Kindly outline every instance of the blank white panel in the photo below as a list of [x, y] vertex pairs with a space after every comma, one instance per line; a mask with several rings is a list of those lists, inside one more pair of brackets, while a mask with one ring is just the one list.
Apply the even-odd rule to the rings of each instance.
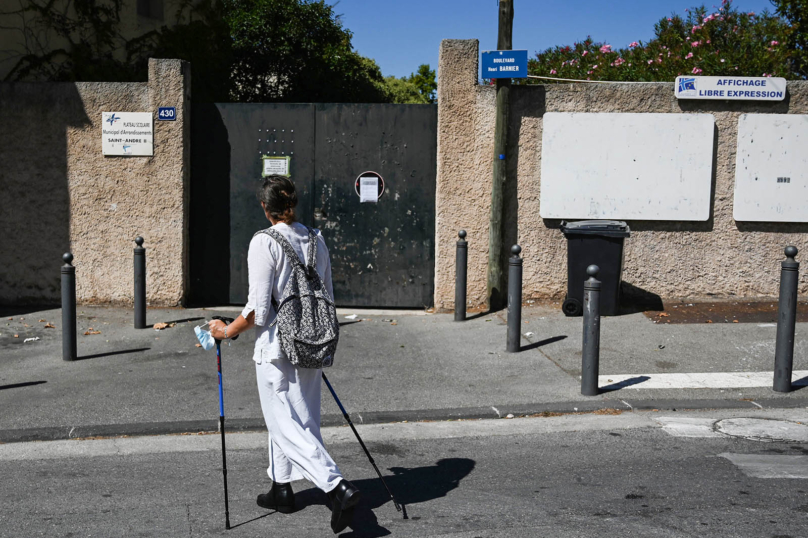
[[739, 117], [736, 162], [734, 204], [734, 217], [736, 221], [808, 222], [808, 115], [743, 114]]
[[540, 214], [543, 218], [695, 221], [704, 221], [709, 218], [713, 160], [714, 118], [711, 114], [670, 114], [546, 113], [543, 119]]

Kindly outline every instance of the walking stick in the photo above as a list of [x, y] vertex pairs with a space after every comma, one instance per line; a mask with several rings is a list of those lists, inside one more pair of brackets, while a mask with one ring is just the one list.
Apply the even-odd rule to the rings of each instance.
[[221, 436], [222, 454], [222, 467], [224, 487], [225, 510], [226, 522], [226, 529], [230, 530], [229, 510], [228, 499], [227, 476], [226, 457], [225, 434], [224, 424], [225, 420], [223, 402], [222, 372], [221, 367], [221, 340], [216, 340], [218, 374], [219, 404], [220, 409], [219, 424]]
[[[346, 420], [350, 426], [373, 467], [377, 473], [395, 506], [398, 512], [402, 512], [402, 508], [394, 497], [390, 489], [387, 485], [375, 462], [358, 433], [354, 425], [345, 409], [341, 403], [325, 374], [323, 372], [322, 377]], [[404, 519], [408, 519], [406, 512], [404, 509], [403, 514]]]

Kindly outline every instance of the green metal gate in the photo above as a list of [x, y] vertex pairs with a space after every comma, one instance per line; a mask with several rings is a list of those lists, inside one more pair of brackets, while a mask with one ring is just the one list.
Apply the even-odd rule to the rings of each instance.
[[[255, 231], [269, 226], [254, 195], [261, 180], [262, 156], [289, 156], [291, 176], [299, 192], [298, 218], [302, 223], [322, 229], [330, 251], [336, 300], [339, 306], [393, 307], [424, 307], [432, 304], [434, 280], [434, 245], [437, 107], [433, 105], [346, 104], [195, 104], [192, 117], [192, 160], [190, 262], [192, 300], [197, 303], [245, 303], [248, 288], [246, 259], [249, 242]], [[377, 203], [361, 203], [355, 187], [357, 177], [366, 172], [375, 172], [383, 178], [385, 191]]]

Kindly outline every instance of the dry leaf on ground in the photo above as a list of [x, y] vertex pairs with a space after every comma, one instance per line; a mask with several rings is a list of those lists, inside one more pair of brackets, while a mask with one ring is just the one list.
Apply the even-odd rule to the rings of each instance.
[[44, 327], [45, 328], [57, 328], [54, 325], [48, 322]]
[[41, 319], [37, 321], [41, 322], [39, 323], [46, 322], [46, 321], [45, 319]]
[[96, 335], [101, 334], [101, 332], [93, 329], [91, 326], [85, 333], [82, 334], [87, 335]]
[[15, 338], [19, 338], [19, 335], [18, 334], [14, 334], [13, 337]]
[[163, 330], [167, 328], [171, 328], [175, 326], [175, 323], [167, 323], [162, 322], [158, 323], [154, 323], [153, 328], [156, 330]]
[[662, 312], [657, 315], [660, 317], [670, 317], [670, 314]]
[[201, 348], [203, 346], [199, 343], [195, 344], [195, 347]]

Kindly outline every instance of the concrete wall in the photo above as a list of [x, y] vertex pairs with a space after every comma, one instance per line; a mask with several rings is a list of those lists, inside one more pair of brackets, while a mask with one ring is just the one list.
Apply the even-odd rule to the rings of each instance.
[[[190, 65], [178, 60], [149, 60], [149, 83], [1, 83], [0, 93], [0, 198], [3, 202], [0, 223], [0, 304], [48, 304], [60, 302], [60, 256], [67, 251], [74, 253], [77, 272], [77, 298], [80, 303], [132, 303], [133, 294], [133, 239], [142, 234], [147, 248], [147, 301], [153, 305], [181, 305], [187, 292], [190, 93]], [[154, 157], [103, 157], [101, 145], [101, 111], [131, 112], [148, 111], [155, 112]], [[175, 122], [156, 121], [156, 112], [159, 106], [176, 106], [178, 116]]]
[[[779, 267], [785, 245], [793, 244], [808, 255], [808, 224], [747, 223], [735, 222], [732, 216], [734, 174], [738, 118], [741, 113], [808, 114], [808, 82], [789, 82], [787, 100], [777, 103], [704, 101], [678, 101], [674, 96], [673, 83], [629, 84], [573, 84], [514, 86], [511, 91], [510, 146], [507, 156], [511, 184], [505, 191], [505, 249], [518, 242], [524, 250], [524, 299], [559, 299], [566, 291], [566, 242], [558, 228], [560, 221], [540, 219], [539, 210], [542, 119], [545, 112], [708, 113], [716, 117], [716, 140], [711, 217], [707, 222], [629, 221], [633, 236], [625, 243], [624, 282], [664, 298], [751, 297], [775, 297], [778, 293]], [[466, 229], [469, 243], [468, 282], [468, 304], [473, 307], [485, 303], [495, 108], [495, 88], [478, 85], [478, 42], [474, 40], [444, 40], [441, 45], [438, 75], [438, 143], [436, 269], [435, 305], [437, 309], [453, 309], [456, 230]], [[808, 282], [803, 271], [800, 293], [808, 293]]]

